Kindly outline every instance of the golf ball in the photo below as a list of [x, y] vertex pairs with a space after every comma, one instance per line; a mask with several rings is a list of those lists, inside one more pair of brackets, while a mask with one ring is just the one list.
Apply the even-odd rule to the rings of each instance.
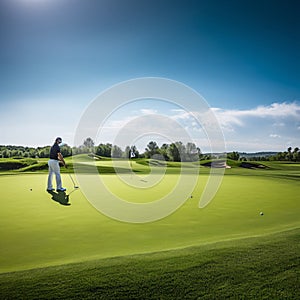
[[260, 212], [261, 217], [263, 215], [265, 214], [262, 212]]

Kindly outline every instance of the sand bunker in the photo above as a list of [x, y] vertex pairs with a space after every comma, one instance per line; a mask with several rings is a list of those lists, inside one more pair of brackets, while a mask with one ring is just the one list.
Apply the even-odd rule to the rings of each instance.
[[211, 161], [213, 162], [209, 162], [202, 165], [204, 166], [214, 168], [226, 168], [228, 169], [232, 167], [230, 166], [228, 166], [226, 162], [227, 161]]

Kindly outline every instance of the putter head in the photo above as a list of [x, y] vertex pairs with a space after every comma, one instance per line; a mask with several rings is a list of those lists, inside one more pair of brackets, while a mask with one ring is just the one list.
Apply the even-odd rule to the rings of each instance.
[[75, 189], [79, 189], [79, 186], [74, 186]]

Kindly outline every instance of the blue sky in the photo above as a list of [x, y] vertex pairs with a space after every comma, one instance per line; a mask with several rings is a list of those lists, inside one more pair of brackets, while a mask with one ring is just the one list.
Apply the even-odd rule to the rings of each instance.
[[[204, 97], [215, 113], [223, 130], [228, 151], [237, 150], [241, 151], [284, 150], [289, 146], [300, 147], [300, 12], [300, 1], [204, 1], [82, 0], [1, 0], [0, 5], [0, 36], [1, 40], [0, 55], [0, 99], [1, 103], [0, 120], [1, 135], [0, 144], [39, 146], [51, 144], [57, 135], [62, 136], [65, 142], [72, 145], [77, 124], [85, 109], [94, 98], [105, 89], [124, 80], [149, 76], [168, 78], [184, 83], [194, 89]], [[155, 107], [140, 107], [133, 113], [130, 107], [117, 114], [111, 121], [118, 122], [120, 129], [132, 117], [160, 111], [167, 113], [165, 107], [159, 107], [156, 101]], [[192, 129], [193, 120], [183, 117], [183, 112], [176, 111], [179, 120]], [[201, 136], [195, 137], [201, 149], [205, 149]], [[169, 115], [176, 119], [176, 113], [170, 108]], [[110, 142], [109, 134], [100, 142]]]

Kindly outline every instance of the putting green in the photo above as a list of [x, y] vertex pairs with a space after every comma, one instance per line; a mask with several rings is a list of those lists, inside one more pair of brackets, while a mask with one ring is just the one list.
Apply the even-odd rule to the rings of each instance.
[[[69, 196], [70, 206], [64, 206], [51, 199], [51, 195], [45, 191], [47, 174], [21, 174], [19, 175], [4, 175], [0, 177], [1, 196], [0, 227], [1, 246], [0, 251], [0, 272], [3, 272], [76, 262], [99, 258], [157, 251], [230, 239], [265, 234], [300, 227], [300, 204], [299, 199], [300, 187], [297, 181], [278, 178], [259, 176], [243, 176], [237, 175], [225, 176], [222, 185], [213, 201], [205, 209], [198, 209], [198, 202], [208, 175], [200, 175], [198, 184], [191, 198], [173, 214], [159, 221], [146, 224], [131, 224], [119, 222], [111, 219], [98, 212], [85, 198], [79, 189], [73, 192]], [[131, 189], [126, 185], [119, 185], [119, 179], [114, 175], [102, 175], [109, 186], [121, 195], [146, 201], [153, 201], [153, 193], [146, 189], [138, 190]], [[177, 180], [178, 175], [165, 175], [164, 183], [155, 191], [158, 195], [167, 192], [163, 190]], [[72, 189], [72, 184], [68, 175], [64, 174], [63, 181], [69, 193]], [[259, 215], [261, 211], [265, 212], [263, 216]]]

